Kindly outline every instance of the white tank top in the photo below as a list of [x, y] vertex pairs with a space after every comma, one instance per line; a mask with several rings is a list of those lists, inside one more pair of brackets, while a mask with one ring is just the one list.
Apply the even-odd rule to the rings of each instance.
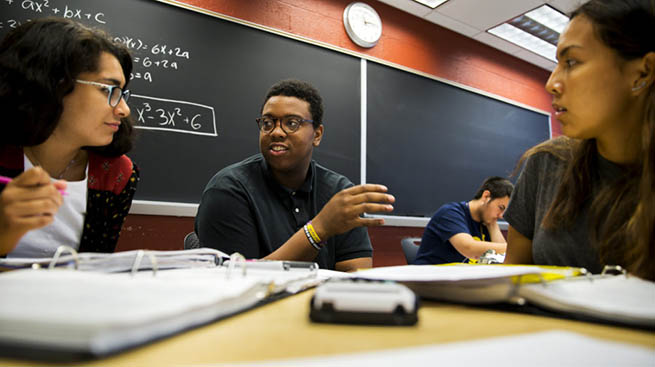
[[[63, 202], [56, 214], [53, 222], [47, 226], [42, 228], [30, 231], [23, 236], [14, 250], [7, 255], [7, 257], [35, 258], [44, 257], [52, 257], [57, 249], [60, 245], [67, 245], [77, 250], [79, 247], [86, 213], [87, 195], [88, 163], [85, 169], [85, 177], [82, 181], [67, 182], [66, 196], [63, 196]], [[24, 157], [24, 165], [26, 171], [34, 166], [25, 155]], [[56, 180], [51, 178], [52, 182]]]

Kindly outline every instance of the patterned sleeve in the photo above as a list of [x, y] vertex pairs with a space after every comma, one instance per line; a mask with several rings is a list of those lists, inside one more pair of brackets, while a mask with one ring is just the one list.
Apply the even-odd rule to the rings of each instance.
[[135, 194], [139, 179], [139, 170], [136, 164], [133, 162], [132, 173], [125, 187], [116, 198], [115, 208], [111, 220], [113, 222], [111, 227], [117, 229], [116, 240], [117, 241], [124, 221], [128, 213], [132, 203], [133, 198]]
[[[123, 187], [118, 191], [102, 190], [90, 188], [87, 206], [87, 215], [85, 219], [84, 227], [80, 244], [79, 251], [84, 252], [113, 252], [117, 244], [123, 223], [129, 211], [136, 189], [139, 179], [139, 171], [136, 165], [130, 162], [131, 168], [131, 175]], [[97, 176], [90, 176], [90, 180], [94, 181], [93, 185], [97, 184]], [[107, 180], [115, 182], [112, 178]], [[116, 177], [121, 177], [119, 173]]]

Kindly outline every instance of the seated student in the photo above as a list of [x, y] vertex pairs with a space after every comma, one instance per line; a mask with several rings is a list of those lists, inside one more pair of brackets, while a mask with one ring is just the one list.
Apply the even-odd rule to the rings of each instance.
[[[132, 147], [132, 124], [127, 118], [131, 112], [126, 103], [129, 93], [125, 88], [130, 76], [132, 64], [128, 50], [100, 31], [87, 28], [72, 21], [56, 18], [44, 18], [25, 23], [8, 33], [0, 45], [0, 109], [2, 113], [0, 141], [0, 174], [14, 179], [7, 184], [0, 184], [0, 256], [19, 257], [51, 257], [59, 245], [66, 244], [81, 251], [113, 252], [125, 217], [130, 207], [138, 179], [138, 170], [124, 154]], [[58, 190], [66, 190], [67, 196], [62, 196]]]
[[204, 190], [195, 223], [195, 230], [202, 245], [218, 249], [229, 254], [239, 252], [247, 258], [316, 261], [321, 268], [349, 271], [372, 266], [372, 247], [365, 226], [382, 225], [384, 220], [360, 217], [363, 213], [388, 212], [392, 210], [393, 196], [386, 194], [386, 187], [372, 184], [354, 186], [347, 178], [320, 165], [312, 160], [312, 150], [320, 144], [324, 132], [322, 99], [317, 90], [306, 82], [295, 80], [284, 80], [271, 87], [266, 96], [261, 111], [261, 117], [256, 119], [259, 129], [259, 141], [261, 153], [222, 169], [209, 182]]
[[655, 46], [653, 35], [655, 8], [652, 0], [591, 0], [574, 11], [569, 24], [559, 39], [557, 51], [558, 64], [546, 84], [546, 89], [553, 97], [553, 108], [566, 136], [543, 143], [526, 151], [521, 163], [526, 162], [505, 215], [509, 224], [506, 263], [541, 264], [583, 267], [592, 272], [600, 272], [604, 265], [620, 265], [639, 277], [655, 280], [655, 140]]
[[453, 202], [443, 205], [433, 216], [424, 231], [419, 249], [414, 264], [438, 264], [456, 262], [462, 262], [468, 259], [477, 259], [486, 251], [491, 249], [504, 254], [506, 247], [505, 239], [496, 221], [501, 218], [509, 200], [513, 187], [511, 182], [501, 177], [494, 176], [486, 179], [471, 201]]

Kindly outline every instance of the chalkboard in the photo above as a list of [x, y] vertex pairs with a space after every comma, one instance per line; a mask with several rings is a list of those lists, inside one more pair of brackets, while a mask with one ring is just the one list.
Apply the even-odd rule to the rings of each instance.
[[213, 174], [222, 168], [258, 152], [258, 131], [254, 120], [259, 114], [264, 95], [270, 86], [281, 79], [296, 78], [308, 81], [318, 88], [323, 97], [326, 109], [324, 114], [325, 134], [320, 147], [314, 151], [314, 159], [325, 166], [345, 175], [358, 184], [360, 180], [360, 60], [355, 57], [236, 23], [151, 0], [2, 0], [0, 6], [0, 36], [4, 36], [9, 29], [26, 20], [46, 16], [63, 16], [105, 30], [129, 47], [133, 53], [135, 66], [129, 88], [134, 94], [129, 103], [139, 134], [135, 149], [128, 154], [141, 168], [141, 180], [135, 198], [141, 200], [198, 203], [204, 187]]
[[521, 154], [530, 147], [550, 137], [549, 116], [429, 78], [379, 64], [368, 63], [367, 70], [367, 146], [366, 165], [367, 181], [385, 183], [396, 198], [394, 215], [430, 217], [445, 202], [471, 200], [482, 181], [489, 176], [508, 176]]

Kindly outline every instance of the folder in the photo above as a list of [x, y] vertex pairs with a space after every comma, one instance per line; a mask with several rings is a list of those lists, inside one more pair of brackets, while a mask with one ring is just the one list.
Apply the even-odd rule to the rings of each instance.
[[370, 279], [394, 280], [406, 285], [424, 299], [479, 305], [488, 305], [505, 303], [519, 306], [515, 310], [520, 311], [521, 306], [535, 306], [563, 316], [589, 321], [604, 322], [650, 329], [655, 328], [655, 283], [628, 274], [614, 275], [605, 274], [591, 275], [579, 268], [510, 265], [447, 264], [443, 265], [412, 265], [375, 268], [354, 273], [355, 276]]

